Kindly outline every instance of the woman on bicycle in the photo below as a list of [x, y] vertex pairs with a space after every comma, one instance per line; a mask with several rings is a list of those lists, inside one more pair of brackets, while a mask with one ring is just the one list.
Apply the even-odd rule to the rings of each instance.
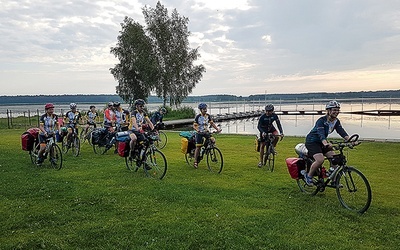
[[127, 113], [129, 114], [129, 112], [122, 109], [121, 104], [121, 103], [117, 101], [113, 104], [116, 121], [116, 123], [119, 127], [120, 132], [121, 131], [125, 131], [129, 130], [129, 123], [130, 123], [129, 119], [129, 115], [127, 117]]
[[131, 114], [131, 118], [130, 127], [132, 132], [130, 135], [131, 140], [130, 143], [131, 154], [131, 158], [134, 158], [134, 151], [136, 144], [141, 142], [141, 141], [145, 140], [145, 138], [143, 134], [145, 131], [145, 127], [149, 126], [152, 131], [154, 129], [153, 125], [144, 109], [145, 105], [145, 101], [141, 99], [137, 99], [134, 103], [135, 109]]
[[40, 117], [39, 130], [40, 128], [39, 138], [40, 148], [38, 154], [37, 163], [38, 165], [42, 164], [44, 160], [43, 158], [43, 154], [45, 150], [46, 146], [46, 139], [54, 135], [56, 130], [60, 130], [60, 125], [58, 122], [58, 117], [54, 112], [54, 105], [51, 103], [47, 103], [45, 106], [45, 114], [44, 114]]
[[85, 116], [87, 123], [85, 127], [85, 135], [87, 132], [89, 127], [92, 126], [95, 128], [96, 128], [96, 119], [98, 116], [98, 112], [96, 111], [96, 107], [93, 105], [91, 105], [89, 109], [89, 110]]
[[113, 105], [115, 104], [113, 102], [109, 102], [107, 107], [104, 111], [104, 128], [107, 128], [109, 132], [114, 132], [114, 130], [113, 126], [114, 126], [116, 122], [116, 118]]
[[77, 105], [74, 103], [70, 103], [70, 111], [67, 112], [64, 117], [64, 124], [66, 124], [68, 132], [67, 137], [67, 139], [68, 145], [65, 146], [70, 147], [72, 133], [74, 133], [78, 134], [78, 130], [77, 126], [79, 122], [82, 118], [80, 113], [81, 112], [77, 111]]
[[[263, 163], [263, 157], [268, 133], [272, 133], [273, 135], [278, 135], [278, 131], [276, 129], [273, 125], [273, 122], [275, 122], [279, 130], [281, 138], [282, 139], [284, 135], [283, 132], [282, 126], [278, 116], [274, 113], [274, 105], [272, 104], [267, 104], [265, 107], [265, 113], [260, 116], [258, 123], [258, 127], [257, 127], [260, 133], [260, 141], [261, 143], [259, 159], [258, 167], [262, 167]], [[275, 136], [275, 138], [273, 142], [272, 142], [275, 148], [280, 137], [276, 136]]]
[[[217, 125], [213, 122], [212, 118], [207, 112], [207, 106], [205, 103], [201, 103], [197, 106], [200, 111], [200, 112], [195, 118], [194, 122], [193, 127], [197, 133], [196, 132], [196, 137], [195, 139], [196, 143], [196, 147], [194, 157], [195, 161], [194, 162], [194, 168], [196, 168], [197, 170], [198, 164], [197, 160], [199, 155], [200, 149], [204, 142], [204, 140], [207, 136], [211, 136], [209, 134], [209, 125], [210, 125], [215, 129], [216, 129], [218, 133], [221, 132], [221, 129], [217, 127]], [[209, 138], [214, 142], [215, 142], [215, 138]]]
[[321, 117], [317, 120], [315, 125], [306, 137], [305, 145], [308, 151], [308, 155], [313, 157], [315, 161], [312, 164], [308, 173], [303, 172], [304, 178], [308, 186], [312, 186], [313, 184], [312, 177], [317, 169], [322, 166], [324, 160], [324, 156], [331, 158], [335, 154], [332, 147], [332, 144], [327, 141], [327, 136], [335, 130], [340, 136], [346, 140], [348, 140], [349, 136], [342, 126], [338, 118], [337, 117], [340, 111], [340, 105], [337, 101], [333, 100], [326, 103], [326, 116]]

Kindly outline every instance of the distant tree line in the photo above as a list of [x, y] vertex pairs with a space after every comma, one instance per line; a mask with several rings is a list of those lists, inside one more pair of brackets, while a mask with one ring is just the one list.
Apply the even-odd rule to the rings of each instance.
[[[362, 99], [366, 101], [373, 98], [387, 98], [400, 99], [400, 90], [389, 90], [385, 91], [372, 91], [350, 92], [326, 93], [327, 92], [313, 93], [285, 94], [266, 94], [251, 95], [247, 97], [232, 95], [216, 95], [194, 96], [188, 96], [182, 101], [185, 103], [212, 102], [250, 101], [263, 101], [265, 100], [269, 102], [283, 101], [310, 100], [326, 100], [335, 99], [339, 100], [348, 99], [346, 100]], [[27, 104], [42, 104], [50, 102], [58, 104], [67, 104], [72, 102], [79, 103], [103, 103], [105, 104], [111, 101], [118, 101], [124, 103], [121, 97], [115, 94], [116, 95], [35, 95], [13, 96], [0, 96], [0, 105]], [[148, 101], [150, 103], [162, 103], [164, 99], [153, 96], [149, 96]]]

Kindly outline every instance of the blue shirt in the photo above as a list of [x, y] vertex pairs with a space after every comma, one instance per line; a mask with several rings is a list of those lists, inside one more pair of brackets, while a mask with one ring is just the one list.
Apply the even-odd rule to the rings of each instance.
[[274, 126], [273, 127], [273, 123], [274, 121], [277, 125], [281, 135], [282, 133], [283, 135], [283, 130], [278, 116], [274, 113], [270, 114], [272, 115], [267, 115], [265, 112], [259, 119], [258, 123], [258, 127], [257, 127], [261, 134], [262, 133], [270, 133], [275, 131], [276, 130]]
[[337, 133], [343, 138], [348, 135], [347, 133], [341, 125], [341, 124], [338, 118], [333, 122], [329, 122], [328, 120], [328, 116], [324, 116], [322, 117], [321, 117], [317, 120], [315, 125], [309, 133], [306, 138], [306, 142], [310, 143], [313, 142], [321, 142], [324, 140], [326, 140], [329, 134], [336, 130]]

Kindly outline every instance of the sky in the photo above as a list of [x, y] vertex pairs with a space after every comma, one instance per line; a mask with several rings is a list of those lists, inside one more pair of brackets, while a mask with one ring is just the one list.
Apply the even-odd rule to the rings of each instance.
[[[227, 94], [241, 96], [256, 94], [397, 90], [400, 86], [400, 0], [328, 0], [166, 0], [160, 2], [171, 13], [175, 8], [181, 16], [189, 17], [190, 48], [199, 48], [200, 58], [195, 63], [205, 65], [206, 71], [190, 95]], [[157, 1], [133, 0], [15, 0], [0, 0], [0, 95], [81, 94], [115, 94], [117, 83], [109, 71], [118, 61], [110, 51], [116, 44], [123, 20], [126, 15], [145, 26], [142, 10], [144, 6], [155, 8]]]

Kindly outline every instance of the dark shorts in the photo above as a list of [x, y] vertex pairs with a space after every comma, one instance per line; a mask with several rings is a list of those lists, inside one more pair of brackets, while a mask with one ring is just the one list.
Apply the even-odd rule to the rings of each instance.
[[[260, 142], [266, 142], [268, 138], [266, 137], [268, 136], [264, 137], [262, 136], [262, 132], [260, 132], [259, 139], [260, 137]], [[277, 134], [278, 136], [278, 132], [274, 127], [274, 130], [270, 131], [267, 132], [270, 133], [271, 133], [276, 136]]]
[[137, 139], [137, 143], [138, 143], [145, 140], [146, 139], [144, 135], [141, 133], [137, 131], [132, 131], [132, 133], [136, 135]]
[[204, 142], [206, 139], [212, 137], [208, 134], [197, 133], [196, 136], [195, 140], [196, 144], [196, 146], [202, 146]]
[[311, 157], [316, 154], [319, 153], [325, 154], [330, 151], [332, 150], [322, 146], [324, 145], [320, 142], [312, 142], [310, 143], [306, 142], [305, 145], [308, 151], [308, 155]]

